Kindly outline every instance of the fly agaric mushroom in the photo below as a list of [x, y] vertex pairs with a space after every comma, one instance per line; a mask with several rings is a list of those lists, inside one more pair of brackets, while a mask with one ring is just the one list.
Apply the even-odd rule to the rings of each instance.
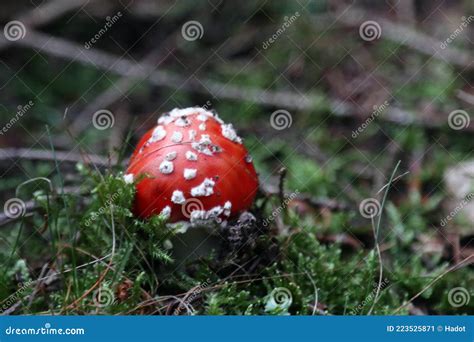
[[124, 178], [128, 181], [135, 179], [140, 175], [145, 175], [136, 186], [136, 195], [134, 207], [135, 214], [143, 218], [147, 218], [153, 215], [162, 214], [172, 222], [185, 221], [196, 223], [211, 221], [220, 222], [250, 208], [252, 204], [258, 188], [258, 178], [250, 156], [230, 123], [226, 124], [214, 113], [199, 107], [194, 108], [176, 109], [162, 115], [158, 120], [157, 126], [147, 132], [141, 139], [132, 156]]

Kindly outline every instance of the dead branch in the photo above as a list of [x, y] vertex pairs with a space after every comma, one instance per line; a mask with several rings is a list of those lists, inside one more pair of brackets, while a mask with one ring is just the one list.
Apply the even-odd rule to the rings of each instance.
[[474, 105], [474, 95], [469, 93], [462, 90], [458, 90], [456, 94], [457, 97], [461, 100], [471, 105]]
[[[52, 0], [37, 7], [19, 16], [18, 20], [24, 24], [28, 33], [29, 30], [39, 26], [47, 24], [60, 17], [66, 13], [75, 9], [81, 7], [94, 0]], [[6, 40], [0, 40], [0, 50], [9, 46], [13, 42]]]
[[379, 16], [371, 15], [365, 11], [352, 8], [344, 11], [337, 12], [334, 17], [343, 23], [349, 26], [358, 26], [372, 17], [376, 17], [376, 21], [382, 28], [381, 37], [403, 45], [419, 52], [447, 63], [459, 66], [463, 68], [470, 69], [474, 66], [473, 61], [474, 59], [472, 55], [466, 51], [449, 46], [442, 49], [442, 42], [426, 34], [419, 32], [408, 26], [401, 26]]
[[399, 1], [399, 2], [395, 4], [397, 14], [397, 18], [401, 21], [411, 26], [415, 25], [416, 21], [416, 14], [415, 1], [413, 0], [406, 0], [404, 1]]
[[[160, 70], [155, 70], [154, 66], [149, 64], [140, 64], [142, 68], [136, 68], [136, 63], [128, 59], [116, 56], [96, 49], [92, 50], [87, 50], [80, 45], [60, 38], [37, 32], [30, 32], [24, 39], [19, 40], [14, 43], [30, 48], [34, 48], [50, 55], [90, 65], [108, 71], [112, 71], [120, 75], [132, 77], [138, 77], [149, 80], [153, 85], [184, 91], [189, 91], [210, 95], [214, 98], [218, 98], [241, 101], [291, 110], [314, 110], [321, 101], [321, 96], [315, 93], [309, 94], [299, 94], [287, 91], [273, 91], [232, 85], [207, 79], [198, 79], [194, 77], [185, 78], [171, 72]], [[446, 118], [438, 120], [418, 118], [416, 114], [391, 105], [380, 119], [400, 125], [419, 125], [430, 128], [435, 128], [445, 126]], [[354, 117], [358, 110], [354, 104], [344, 101], [334, 99], [329, 102], [329, 108], [333, 115], [343, 117]], [[463, 130], [474, 132], [474, 121]], [[5, 38], [0, 35], [0, 44]]]
[[80, 162], [86, 164], [96, 164], [94, 165], [105, 167], [112, 165], [114, 162], [105, 157], [97, 155], [82, 155], [78, 153], [74, 153], [67, 151], [56, 151], [54, 155], [51, 151], [45, 150], [38, 150], [26, 148], [4, 148], [0, 150], [0, 161], [5, 160], [29, 159], [33, 160], [52, 161], [57, 160], [61, 162], [72, 162], [76, 163]]
[[[25, 216], [37, 210], [39, 208], [38, 207], [35, 201], [27, 201], [29, 202], [25, 202], [25, 212], [24, 216]], [[0, 227], [9, 223], [12, 222], [16, 221], [17, 219], [9, 217], [5, 213], [1, 212], [0, 215]]]
[[21, 16], [17, 19], [22, 22], [25, 26], [34, 27], [40, 26], [49, 23], [65, 14], [70, 11], [84, 6], [95, 0], [52, 0], [35, 8]]
[[[206, 79], [202, 80], [193, 77], [185, 78], [171, 72], [159, 70], [155, 70], [155, 65], [142, 63], [138, 67], [136, 62], [95, 49], [88, 50], [79, 44], [45, 34], [31, 31], [22, 39], [14, 43], [38, 50], [53, 56], [93, 66], [107, 71], [111, 71], [123, 76], [147, 79], [154, 85], [174, 89], [199, 92], [206, 95], [210, 94], [216, 98], [221, 98], [252, 102], [260, 104], [292, 109], [309, 109], [321, 99], [317, 96], [311, 95], [306, 96], [284, 91], [269, 91], [260, 89], [239, 87]], [[0, 41], [6, 38], [0, 36]]]

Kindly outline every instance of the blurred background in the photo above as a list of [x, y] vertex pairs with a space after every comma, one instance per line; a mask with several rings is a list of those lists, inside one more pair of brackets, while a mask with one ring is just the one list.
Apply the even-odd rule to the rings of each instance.
[[[473, 72], [474, 2], [466, 0], [256, 1], [48, 0], [19, 0], [0, 3], [0, 189], [4, 212], [0, 217], [0, 260], [5, 270], [0, 282], [0, 298], [7, 314], [47, 312], [76, 313], [170, 313], [180, 302], [160, 295], [188, 297], [190, 289], [202, 284], [192, 309], [201, 314], [351, 314], [440, 314], [473, 313], [474, 209], [473, 197], [474, 151], [472, 112], [474, 104]], [[272, 221], [265, 252], [249, 252], [232, 260], [241, 267], [224, 273], [194, 265], [174, 281], [143, 280], [143, 264], [116, 263], [118, 277], [102, 277], [100, 266], [45, 283], [44, 276], [108, 254], [109, 230], [92, 242], [80, 236], [84, 218], [100, 206], [101, 178], [94, 184], [95, 174], [119, 173], [141, 135], [154, 126], [160, 113], [196, 105], [217, 111], [224, 120], [233, 123], [253, 157], [261, 181], [262, 193], [272, 198], [261, 216], [269, 218], [278, 205], [277, 195], [282, 184], [289, 197], [287, 214]], [[112, 305], [77, 304], [98, 288], [102, 281], [113, 296]], [[275, 273], [294, 275], [275, 282], [250, 276], [276, 260], [271, 248], [276, 248], [279, 262]], [[291, 301], [281, 307], [273, 302], [274, 289], [290, 289]], [[250, 278], [254, 287], [243, 290], [228, 274]], [[136, 304], [155, 297], [156, 307], [132, 311]], [[73, 244], [72, 250], [55, 249], [60, 241]], [[55, 239], [46, 236], [52, 227], [62, 228]], [[131, 252], [122, 240], [123, 261]], [[47, 204], [42, 196], [49, 191], [55, 194]], [[11, 212], [12, 199], [20, 200]], [[264, 261], [248, 257], [259, 254]], [[299, 235], [294, 245], [288, 241]]]

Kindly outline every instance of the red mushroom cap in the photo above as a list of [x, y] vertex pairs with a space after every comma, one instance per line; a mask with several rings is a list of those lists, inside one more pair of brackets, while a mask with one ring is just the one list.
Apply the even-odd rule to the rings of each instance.
[[135, 214], [143, 218], [158, 214], [168, 216], [171, 222], [188, 221], [195, 223], [213, 220], [219, 222], [250, 208], [255, 197], [258, 187], [258, 178], [250, 156], [241, 139], [235, 132], [231, 124], [226, 124], [215, 114], [201, 108], [176, 109], [162, 115], [158, 121], [158, 125], [146, 133], [139, 142], [131, 158], [125, 179], [131, 181], [140, 175], [146, 175], [136, 186], [136, 195], [134, 207]]

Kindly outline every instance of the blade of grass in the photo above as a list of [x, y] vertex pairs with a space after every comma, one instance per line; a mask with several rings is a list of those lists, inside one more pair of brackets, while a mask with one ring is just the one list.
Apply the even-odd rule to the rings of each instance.
[[[69, 213], [69, 205], [65, 197], [64, 187], [64, 183], [62, 175], [59, 168], [59, 164], [56, 155], [55, 150], [50, 131], [49, 126], [46, 126], [47, 133], [51, 149], [53, 154], [56, 171], [59, 179], [61, 191], [61, 196], [65, 210], [66, 216], [66, 220], [68, 227], [73, 229], [72, 236], [72, 246], [75, 247], [76, 243], [77, 229], [77, 225], [71, 225], [71, 221]], [[75, 248], [72, 248], [71, 252], [72, 266], [73, 271], [72, 272], [73, 277], [74, 289], [77, 295], [79, 294], [78, 277], [76, 269], [77, 261]], [[55, 229], [58, 229], [57, 225]]]
[[385, 191], [380, 208], [380, 210], [377, 219], [377, 223], [374, 227], [374, 218], [371, 219], [372, 223], [374, 234], [375, 245], [379, 261], [379, 277], [378, 284], [374, 300], [371, 307], [366, 315], [371, 315], [372, 312], [378, 300], [380, 294], [381, 286], [383, 275], [383, 265], [379, 242], [379, 234], [381, 222], [383, 211], [390, 188], [400, 164], [402, 160], [399, 160], [396, 165], [392, 173], [388, 183], [383, 187], [386, 187]]

